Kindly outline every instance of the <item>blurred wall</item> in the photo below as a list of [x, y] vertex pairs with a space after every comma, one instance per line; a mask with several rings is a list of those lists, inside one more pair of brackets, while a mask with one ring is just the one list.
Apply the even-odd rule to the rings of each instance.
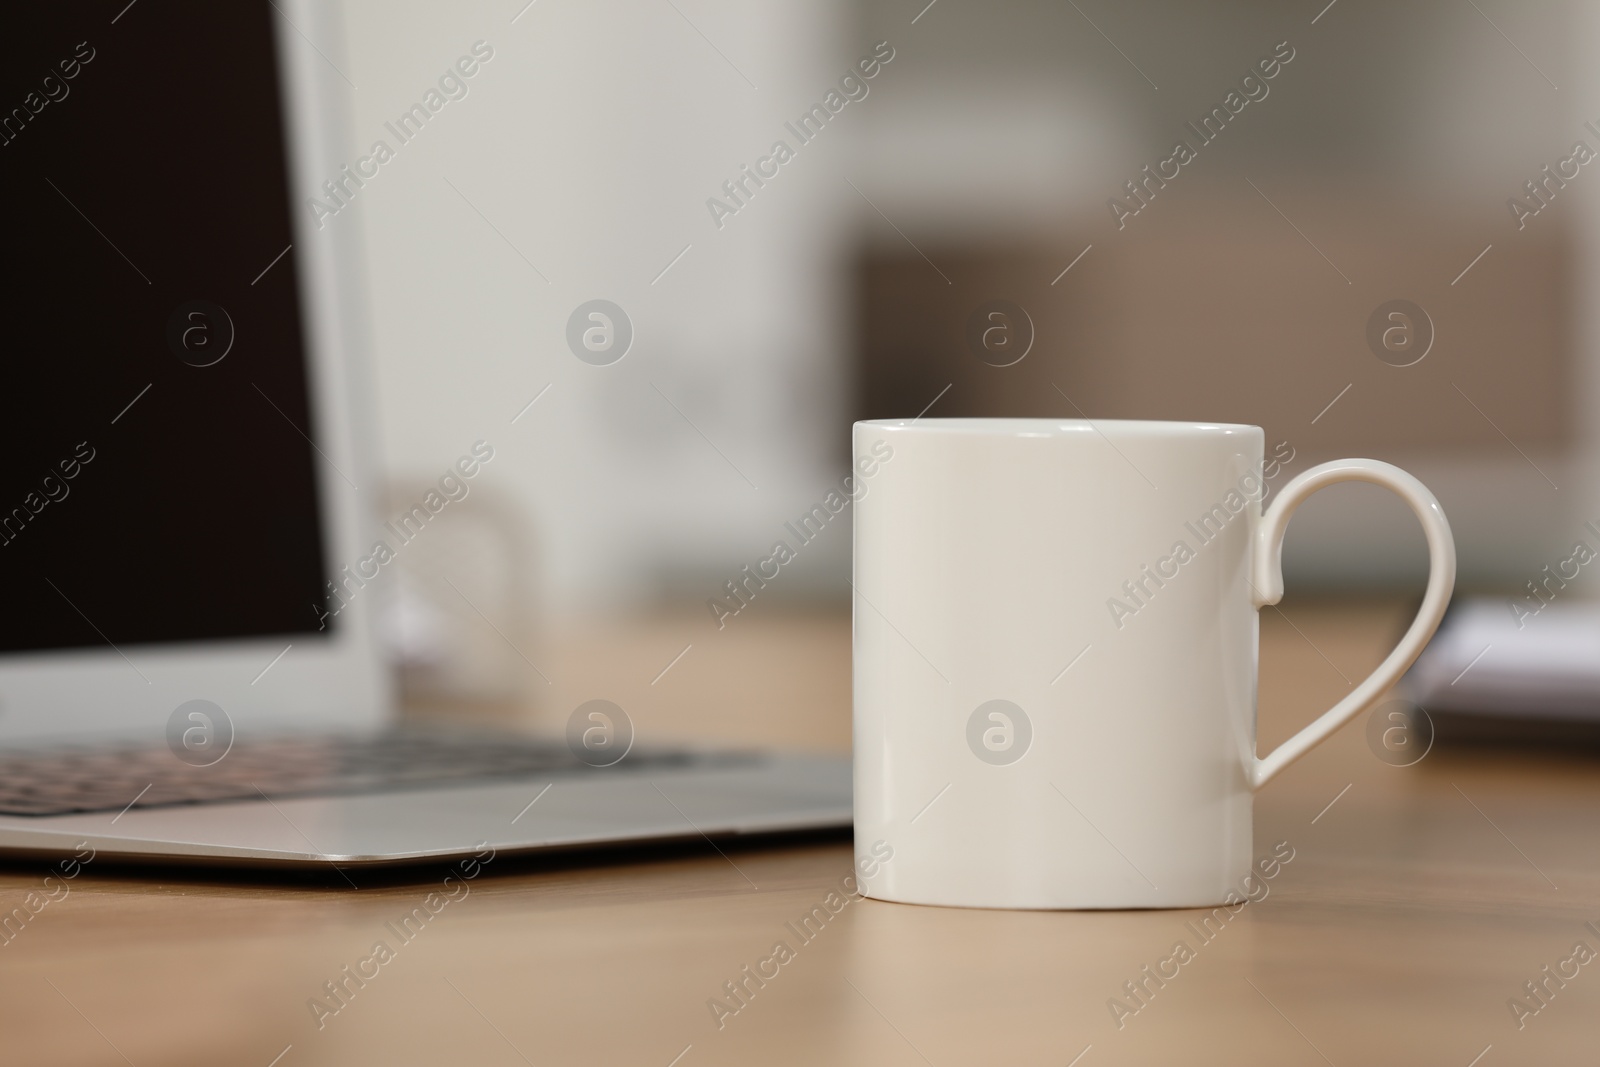
[[[856, 52], [835, 3], [557, 3], [346, 0], [347, 74], [355, 86], [351, 153], [356, 156], [480, 39], [493, 49], [459, 100], [450, 100], [369, 184], [329, 226], [358, 221], [366, 239], [385, 457], [398, 478], [427, 480], [480, 437], [493, 443], [498, 457], [475, 490], [500, 495], [534, 555], [530, 594], [553, 615], [645, 601], [682, 589], [701, 599], [718, 592], [730, 566], [764, 552], [789, 512], [799, 513], [833, 476], [830, 414], [843, 410], [845, 366], [836, 261], [846, 232], [821, 166], [846, 146], [823, 142], [719, 230], [705, 204], [837, 78]], [[567, 321], [579, 304], [598, 298], [619, 304], [633, 325], [633, 344], [619, 363], [594, 367], [568, 350]], [[843, 537], [827, 547], [838, 561], [849, 553]]]
[[[552, 616], [669, 599], [698, 608], [841, 476], [851, 417], [965, 413], [1254, 421], [1297, 448], [1297, 469], [1336, 455], [1365, 454], [1406, 465], [1437, 490], [1457, 529], [1464, 585], [1514, 587], [1569, 551], [1585, 520], [1600, 518], [1594, 475], [1600, 327], [1586, 297], [1595, 280], [1597, 168], [1587, 167], [1520, 229], [1505, 202], [1583, 138], [1600, 150], [1600, 92], [1583, 46], [1596, 37], [1595, 4], [1461, 4], [1087, 3], [864, 0], [751, 6], [709, 1], [451, 4], [346, 0], [347, 47], [332, 52], [353, 83], [352, 158], [480, 39], [495, 56], [337, 219], [365, 230], [386, 459], [399, 481], [431, 478], [479, 437], [503, 457], [479, 485], [533, 552], [528, 596]], [[1404, 506], [1369, 486], [1337, 486], [1307, 505], [1288, 542], [1291, 583], [1419, 583], [1422, 540]], [[895, 58], [735, 215], [715, 220], [706, 205], [829, 91], [880, 40]], [[1118, 221], [1107, 203], [1171, 147], [1284, 41], [1294, 53], [1267, 87], [1138, 211]], [[568, 350], [568, 316], [594, 297], [621, 305], [636, 335], [620, 363], [591, 367]], [[1016, 366], [990, 367], [965, 339], [972, 314], [996, 298], [1027, 309], [1036, 336]], [[1435, 334], [1426, 358], [1410, 367], [1379, 359], [1366, 334], [1373, 312], [1395, 298], [1421, 305]], [[849, 533], [840, 529], [811, 545], [771, 600], [845, 592]]]

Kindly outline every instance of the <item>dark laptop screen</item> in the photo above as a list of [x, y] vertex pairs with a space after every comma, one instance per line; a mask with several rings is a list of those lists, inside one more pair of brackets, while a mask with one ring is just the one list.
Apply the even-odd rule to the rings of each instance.
[[290, 206], [273, 20], [282, 18], [266, 0], [115, 0], [8, 5], [0, 20], [0, 203], [5, 214], [6, 281], [0, 288], [0, 412], [0, 651], [318, 633], [324, 569], [317, 480], [340, 477], [315, 450], [296, 259], [291, 243]]

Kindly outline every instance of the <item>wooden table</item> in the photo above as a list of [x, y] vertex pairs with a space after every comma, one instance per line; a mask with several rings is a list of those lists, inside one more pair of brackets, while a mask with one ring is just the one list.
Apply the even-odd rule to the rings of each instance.
[[[390, 934], [387, 924], [423, 901], [442, 874], [382, 879], [357, 873], [358, 892], [336, 878], [266, 884], [207, 876], [88, 869], [0, 953], [0, 1062], [163, 1065], [376, 1064], [930, 1064], [1438, 1064], [1593, 1064], [1600, 1060], [1600, 961], [1559, 986], [1540, 972], [1570, 957], [1577, 941], [1599, 950], [1600, 854], [1600, 777], [1588, 759], [1435, 752], [1406, 770], [1380, 763], [1354, 725], [1268, 787], [1257, 802], [1257, 852], [1288, 840], [1296, 858], [1209, 943], [1190, 930], [1199, 912], [1006, 913], [851, 902], [808, 944], [784, 928], [820, 901], [849, 869], [848, 843], [834, 838], [716, 852], [700, 847], [589, 864], [497, 861], [319, 1026], [307, 1002]], [[751, 612], [718, 634], [701, 619], [661, 619], [571, 636], [541, 653], [560, 668], [540, 703], [546, 719], [588, 697], [605, 693], [632, 711], [641, 733], [846, 747], [848, 740], [848, 622], [842, 615], [796, 618]], [[1403, 619], [1399, 604], [1294, 604], [1263, 616], [1262, 745], [1272, 745], [1328, 704], [1384, 654]], [[1162, 958], [1182, 939], [1195, 956], [1118, 1026], [1107, 1003]], [[719, 1026], [708, 1000], [736, 1006], [723, 987], [784, 939], [796, 956]], [[0, 904], [8, 909], [42, 881], [41, 869], [0, 869]], [[1546, 981], [1547, 1005], [1518, 1021], [1508, 1006], [1530, 980]], [[690, 640], [695, 647], [652, 687], [651, 678]]]

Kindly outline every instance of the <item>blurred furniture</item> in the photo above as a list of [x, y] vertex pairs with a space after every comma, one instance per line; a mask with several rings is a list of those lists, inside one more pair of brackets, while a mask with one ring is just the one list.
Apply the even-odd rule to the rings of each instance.
[[[1200, 912], [1011, 913], [850, 902], [806, 945], [789, 930], [850, 871], [844, 840], [683, 850], [534, 864], [499, 859], [319, 1029], [305, 1003], [390, 933], [386, 925], [420, 904], [445, 873], [383, 878], [270, 884], [172, 872], [116, 873], [91, 866], [0, 952], [5, 1062], [309, 1065], [359, 1063], [905, 1064], [1046, 1063], [1060, 1064], [1421, 1063], [1501, 1063], [1590, 1064], [1600, 981], [1587, 966], [1519, 1030], [1506, 1003], [1583, 941], [1600, 944], [1584, 922], [1600, 919], [1600, 779], [1582, 759], [1433, 752], [1410, 769], [1383, 764], [1354, 725], [1287, 772], [1257, 799], [1257, 853], [1287, 840], [1296, 858], [1208, 945], [1190, 931]], [[795, 618], [756, 612], [718, 634], [697, 618], [670, 618], [562, 635], [548, 704], [558, 722], [569, 695], [607, 693], [633, 714], [641, 735], [847, 747], [849, 739], [849, 621], [842, 615]], [[1331, 702], [1385, 654], [1407, 608], [1402, 603], [1289, 604], [1262, 616], [1261, 746], [1269, 748]], [[1106, 1005], [1182, 939], [1197, 953], [1120, 1031]], [[783, 939], [797, 952], [720, 1030], [706, 1004]], [[0, 870], [0, 905], [10, 909], [41, 883], [43, 870]], [[694, 647], [664, 675], [657, 674], [687, 642]]]
[[[1381, 210], [1350, 186], [1287, 185], [1289, 223], [1242, 179], [1164, 193], [1123, 232], [1107, 231], [1103, 215], [1045, 228], [1028, 240], [919, 243], [921, 254], [891, 232], [865, 245], [856, 263], [857, 418], [912, 417], [940, 396], [927, 415], [1221, 421], [1261, 425], [1271, 447], [1287, 441], [1296, 455], [1290, 474], [1334, 457], [1363, 456], [1391, 461], [1418, 476], [1436, 493], [1455, 527], [1463, 582], [1519, 587], [1590, 515], [1582, 463], [1584, 375], [1574, 338], [1573, 238], [1553, 227], [1502, 240], [1455, 285], [1451, 282], [1486, 243], [1478, 215], [1459, 206], [1409, 203]], [[1413, 520], [1381, 491], [1343, 486], [1311, 506], [1285, 550], [1290, 584], [1391, 589], [1420, 581], [1426, 567]], [[1027, 315], [1010, 329], [1032, 347], [1012, 365], [996, 365], [973, 347], [971, 318], [994, 301], [1006, 301]], [[1368, 339], [1369, 319], [1395, 299], [1415, 302], [1428, 319], [1410, 324], [1418, 362], [1402, 367], [1380, 358]]]

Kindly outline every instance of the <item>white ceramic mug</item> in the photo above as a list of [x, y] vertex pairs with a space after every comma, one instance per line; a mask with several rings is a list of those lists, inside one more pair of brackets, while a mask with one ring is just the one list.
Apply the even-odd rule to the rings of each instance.
[[[1252, 862], [1252, 793], [1382, 696], [1418, 656], [1440, 621], [1454, 585], [1455, 551], [1447, 520], [1434, 497], [1414, 477], [1387, 463], [1357, 458], [1318, 465], [1283, 485], [1263, 516], [1260, 502], [1288, 447], [1267, 458], [1260, 427], [1200, 423], [1008, 419], [921, 419], [857, 422], [852, 446], [862, 492], [854, 503], [854, 735], [855, 841], [889, 841], [895, 858], [862, 884], [865, 895], [908, 903], [1009, 908], [1207, 907], [1243, 898]], [[1327, 712], [1262, 760], [1255, 756], [1258, 610], [1282, 597], [1281, 546], [1288, 519], [1304, 498], [1325, 485], [1352, 480], [1376, 483], [1399, 493], [1421, 521], [1431, 555], [1428, 589], [1415, 621], [1384, 663]]]

